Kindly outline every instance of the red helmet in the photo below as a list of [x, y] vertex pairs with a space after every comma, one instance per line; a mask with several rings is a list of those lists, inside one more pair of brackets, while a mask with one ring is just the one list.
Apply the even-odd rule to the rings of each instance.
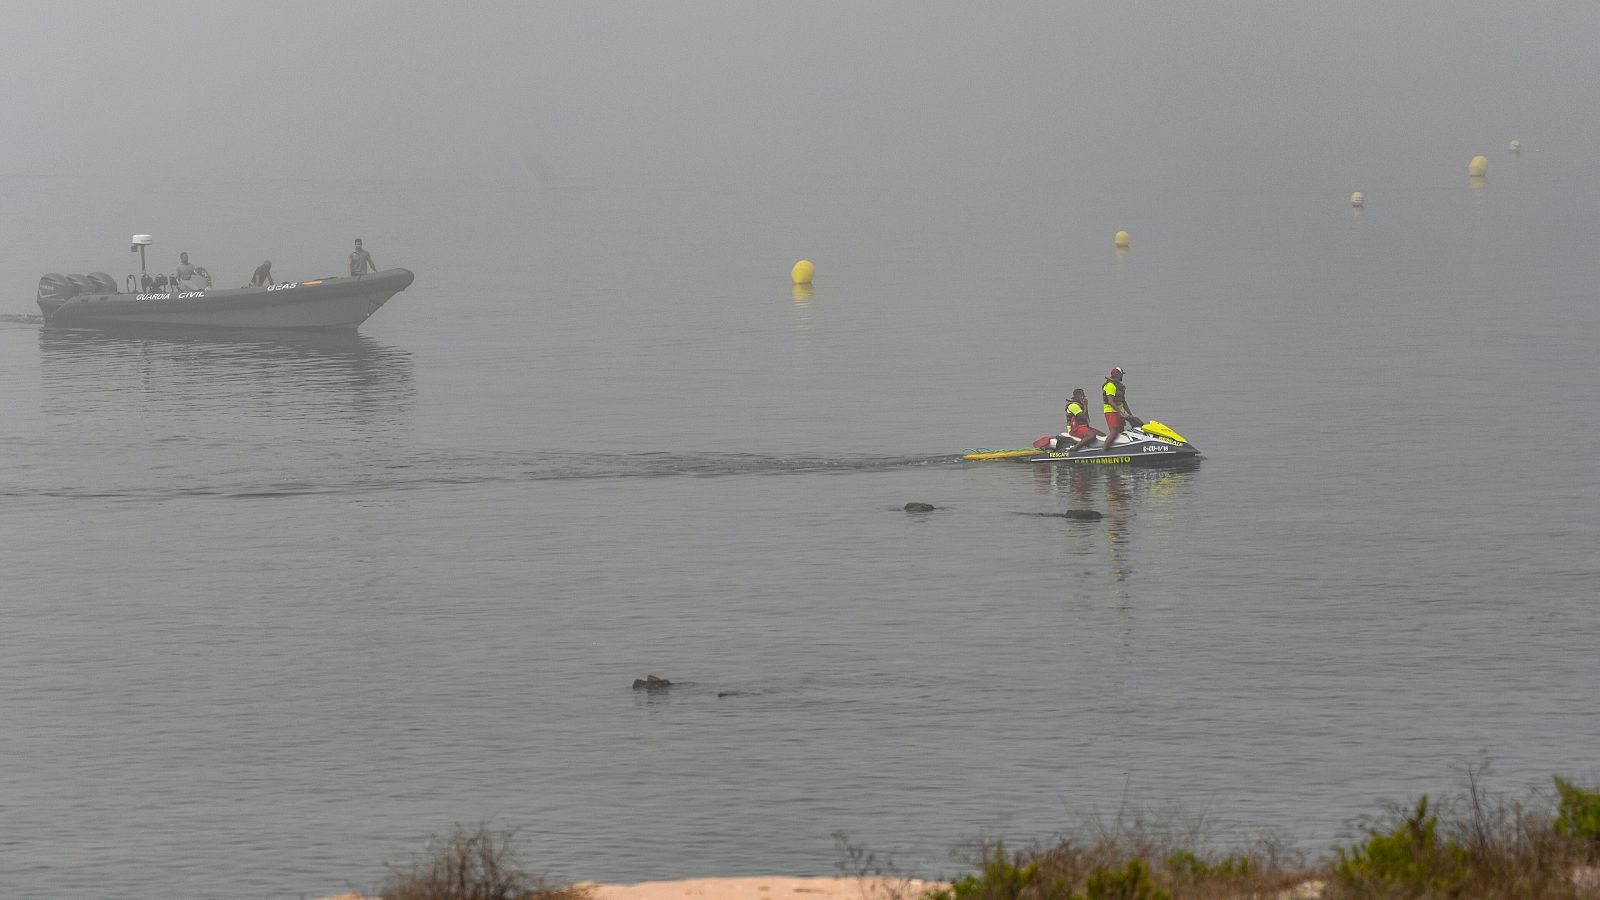
[[1120, 377], [1125, 374], [1124, 370], [1119, 367], [1115, 367], [1111, 369], [1108, 378], [1115, 379]]

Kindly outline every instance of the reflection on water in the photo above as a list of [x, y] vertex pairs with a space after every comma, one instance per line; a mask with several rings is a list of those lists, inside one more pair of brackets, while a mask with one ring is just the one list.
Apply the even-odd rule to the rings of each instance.
[[812, 285], [793, 285], [792, 293], [795, 329], [808, 345], [813, 327], [811, 309], [814, 290]]
[[1112, 510], [1126, 511], [1131, 500], [1153, 501], [1158, 504], [1176, 500], [1185, 493], [1199, 469], [1198, 461], [1180, 465], [1144, 468], [1085, 465], [1034, 465], [1035, 480], [1041, 491], [1061, 493], [1073, 501], [1075, 506], [1094, 508], [1102, 495]]
[[1114, 583], [1126, 581], [1134, 572], [1135, 545], [1146, 540], [1165, 541], [1166, 526], [1177, 519], [1177, 512], [1190, 492], [1199, 469], [1197, 461], [1178, 466], [1142, 469], [1080, 465], [1035, 465], [1033, 474], [1039, 491], [1061, 495], [1070, 509], [1091, 509], [1103, 513], [1093, 539], [1088, 528], [1076, 530], [1077, 550], [1087, 557], [1105, 552], [1110, 580]]
[[42, 328], [39, 339], [45, 412], [103, 415], [110, 407], [222, 412], [363, 424], [389, 421], [410, 411], [415, 397], [413, 362], [409, 353], [380, 343], [354, 331], [312, 332], [140, 330], [111, 332]]
[[1476, 211], [1484, 210], [1487, 205], [1487, 180], [1485, 176], [1469, 176], [1468, 180], [1471, 188], [1472, 207]]

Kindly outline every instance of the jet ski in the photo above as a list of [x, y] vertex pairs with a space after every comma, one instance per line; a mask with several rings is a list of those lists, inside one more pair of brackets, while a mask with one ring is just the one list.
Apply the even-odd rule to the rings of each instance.
[[1011, 459], [1036, 463], [1085, 465], [1173, 466], [1195, 461], [1200, 458], [1199, 450], [1171, 428], [1159, 422], [1131, 420], [1110, 448], [1102, 447], [1102, 439], [1096, 436], [1084, 450], [1055, 450], [1058, 436], [1049, 434], [1035, 442], [1034, 449], [991, 450], [973, 450], [961, 455], [964, 460], [984, 460]]

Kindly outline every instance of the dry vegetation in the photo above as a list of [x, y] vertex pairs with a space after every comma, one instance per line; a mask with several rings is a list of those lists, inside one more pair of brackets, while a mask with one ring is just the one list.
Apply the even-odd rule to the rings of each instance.
[[548, 886], [542, 877], [527, 874], [520, 868], [514, 846], [515, 831], [492, 832], [485, 822], [473, 829], [457, 828], [449, 837], [432, 837], [425, 854], [404, 867], [391, 865], [389, 875], [379, 893], [382, 900], [586, 900], [587, 890], [573, 886]]

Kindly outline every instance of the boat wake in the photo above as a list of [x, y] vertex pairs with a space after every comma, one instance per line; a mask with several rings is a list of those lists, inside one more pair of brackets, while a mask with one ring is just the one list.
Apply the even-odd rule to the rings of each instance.
[[84, 485], [78, 486], [21, 485], [0, 487], [0, 498], [117, 501], [153, 501], [198, 497], [261, 499], [324, 494], [361, 494], [457, 486], [554, 481], [642, 478], [717, 478], [749, 476], [864, 473], [960, 463], [958, 456], [823, 456], [738, 453], [618, 452], [510, 452], [432, 453], [370, 462], [356, 470], [347, 462], [332, 462], [315, 476], [300, 472], [257, 473], [262, 477], [242, 481], [237, 468], [209, 475], [192, 469], [169, 484]]
[[960, 462], [952, 456], [822, 456], [739, 453], [554, 451], [531, 453], [448, 454], [421, 458], [396, 464], [382, 474], [375, 473], [370, 483], [390, 488], [437, 485], [599, 479], [750, 476], [873, 472]]
[[951, 456], [865, 456], [847, 457], [789, 456], [741, 453], [694, 453], [645, 452], [605, 454], [543, 454], [526, 469], [523, 480], [648, 477], [718, 477], [748, 475], [781, 475], [811, 473], [843, 473], [889, 470], [956, 462]]

